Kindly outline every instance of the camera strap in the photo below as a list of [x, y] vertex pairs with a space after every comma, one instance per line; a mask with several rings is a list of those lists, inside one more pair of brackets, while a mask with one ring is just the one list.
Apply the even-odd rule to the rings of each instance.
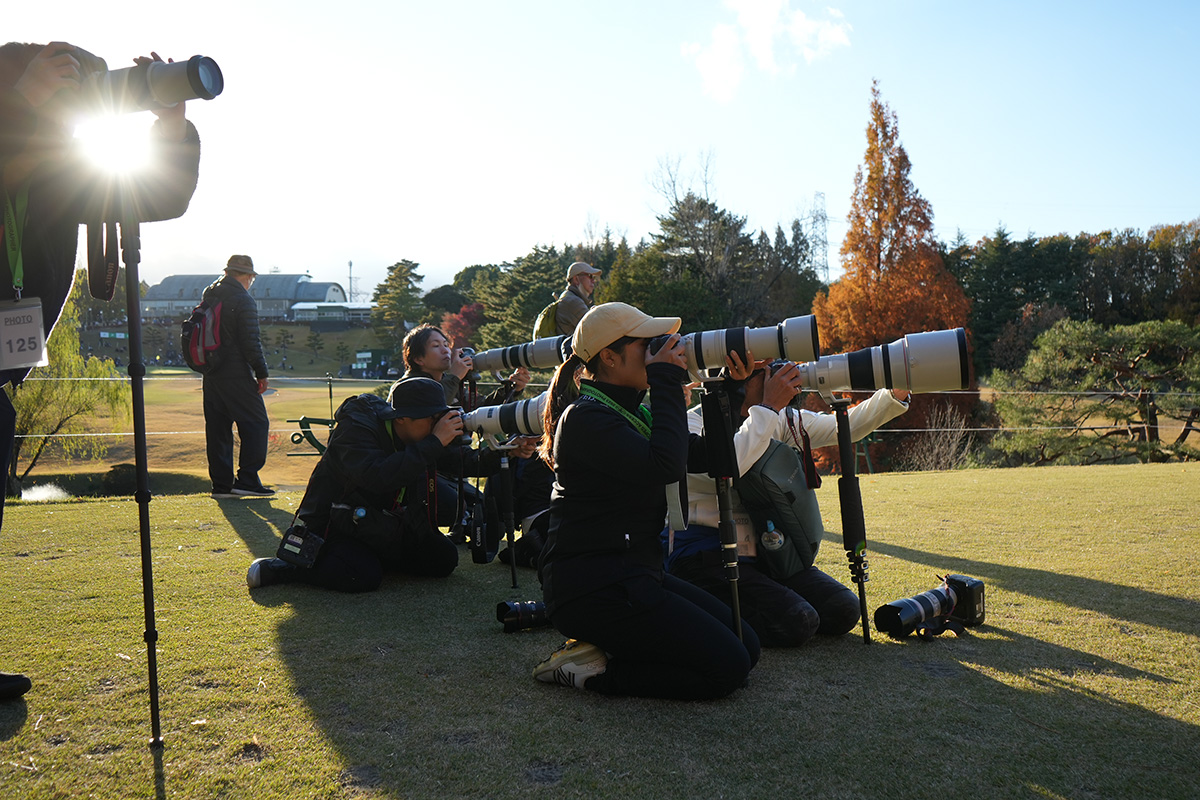
[[813, 489], [821, 488], [821, 478], [816, 468], [809, 437], [798, 412], [796, 421], [799, 422], [799, 434], [788, 408], [784, 408], [784, 416], [791, 435], [799, 450], [808, 488]]
[[25, 181], [18, 190], [15, 205], [7, 190], [4, 191], [5, 204], [3, 229], [15, 298], [20, 301], [23, 287], [23, 265], [21, 241], [23, 237], [28, 203], [29, 181]]
[[640, 416], [636, 416], [627, 409], [617, 403], [592, 385], [585, 384], [580, 387], [580, 394], [589, 397], [603, 404], [622, 415], [640, 433], [648, 439], [650, 438], [652, 418], [650, 410], [643, 405], [639, 404], [638, 409]]

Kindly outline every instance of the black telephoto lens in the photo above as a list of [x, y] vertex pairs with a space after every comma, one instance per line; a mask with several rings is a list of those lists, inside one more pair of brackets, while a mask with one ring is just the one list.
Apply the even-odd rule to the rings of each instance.
[[497, 620], [503, 624], [505, 634], [550, 625], [544, 603], [540, 601], [529, 601], [517, 602], [505, 601], [497, 604]]

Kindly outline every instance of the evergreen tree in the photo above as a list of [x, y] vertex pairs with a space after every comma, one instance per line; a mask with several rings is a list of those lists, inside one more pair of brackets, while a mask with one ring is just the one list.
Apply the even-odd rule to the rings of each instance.
[[424, 313], [425, 307], [421, 301], [420, 284], [424, 277], [417, 272], [419, 264], [406, 259], [389, 266], [387, 278], [375, 288], [372, 299], [377, 304], [371, 315], [373, 327], [379, 340], [391, 348], [393, 358], [397, 358], [402, 351], [402, 342], [410, 326], [415, 326]]
[[[1091, 321], [1063, 320], [1037, 338], [1036, 346], [1019, 372], [994, 371], [992, 384], [1000, 392], [995, 403], [1007, 431], [996, 436], [992, 444], [1014, 464], [1084, 464], [1133, 461], [1196, 460], [1200, 451], [1186, 442], [1188, 427], [1197, 418], [1195, 396], [1200, 390], [1200, 331], [1179, 322], [1150, 322], [1107, 328]], [[1174, 441], [1163, 441], [1160, 431], [1164, 417], [1187, 423]]]
[[479, 346], [485, 348], [503, 347], [530, 341], [534, 322], [539, 312], [558, 295], [565, 286], [565, 277], [570, 263], [574, 260], [570, 252], [560, 252], [556, 247], [538, 245], [528, 254], [517, 259], [497, 275], [477, 276], [473, 293], [475, 299], [483, 304], [487, 321], [478, 330]]

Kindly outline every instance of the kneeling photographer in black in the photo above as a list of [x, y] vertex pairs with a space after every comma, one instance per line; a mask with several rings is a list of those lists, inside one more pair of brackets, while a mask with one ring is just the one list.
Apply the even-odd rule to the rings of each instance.
[[[73, 123], [91, 111], [81, 90], [85, 62], [97, 70], [104, 62], [74, 45], [59, 41], [46, 45], [11, 42], [0, 47], [0, 166], [4, 208], [0, 281], [0, 297], [6, 310], [17, 307], [17, 300], [40, 319], [45, 338], [49, 338], [72, 288], [80, 224], [94, 219], [114, 178], [88, 161], [73, 139]], [[137, 173], [120, 177], [128, 198], [143, 221], [174, 218], [185, 212], [197, 184], [200, 149], [198, 133], [185, 116], [184, 101], [154, 111], [158, 119], [152, 129], [149, 164]], [[0, 389], [0, 464], [9, 465], [15, 432], [16, 413], [7, 393]], [[12, 362], [5, 359], [0, 365], [0, 384], [20, 385], [30, 371], [31, 360]], [[30, 688], [27, 678], [0, 674], [0, 699], [17, 696]], [[134, 59], [139, 67], [162, 61], [156, 55]], [[3, 512], [3, 496], [0, 492], [0, 524]]]
[[[731, 609], [708, 593], [664, 572], [659, 534], [666, 518], [668, 486], [683, 480], [688, 469], [708, 469], [708, 454], [702, 437], [688, 435], [683, 388], [687, 359], [677, 334], [680, 318], [653, 318], [624, 303], [607, 303], [588, 310], [572, 336], [573, 354], [555, 373], [544, 415], [543, 456], [555, 472], [547, 540], [541, 563], [544, 599], [551, 624], [571, 640], [534, 669], [535, 679], [606, 694], [684, 699], [710, 699], [726, 696], [742, 685], [759, 656], [758, 639], [750, 625], [743, 626], [743, 641], [734, 633]], [[566, 403], [579, 366], [583, 366], [578, 399]], [[650, 352], [649, 338], [673, 334], [656, 352]], [[640, 403], [649, 389], [649, 409]]]
[[[335, 414], [336, 424], [326, 450], [312, 474], [297, 514], [299, 532], [294, 525], [286, 539], [314, 534], [324, 540], [312, 566], [300, 566], [278, 557], [257, 559], [250, 567], [246, 578], [250, 588], [281, 583], [305, 583], [344, 592], [361, 592], [377, 590], [386, 571], [429, 577], [447, 577], [458, 564], [458, 548], [438, 529], [436, 479], [439, 469], [460, 470], [469, 475], [489, 475], [499, 470], [500, 455], [495, 451], [480, 452], [462, 445], [463, 427], [460, 412], [447, 406], [442, 386], [431, 378], [411, 377], [395, 382], [387, 400], [368, 393], [346, 399]], [[512, 451], [518, 456], [531, 456], [535, 444], [530, 440]]]

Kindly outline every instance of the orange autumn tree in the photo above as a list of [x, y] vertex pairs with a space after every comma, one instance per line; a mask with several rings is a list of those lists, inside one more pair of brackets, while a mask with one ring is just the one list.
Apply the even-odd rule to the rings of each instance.
[[[929, 202], [921, 196], [910, 179], [911, 162], [899, 138], [897, 115], [881, 100], [877, 81], [873, 82], [865, 159], [856, 171], [848, 231], [840, 250], [844, 276], [813, 299], [813, 306], [823, 353], [840, 353], [891, 342], [908, 333], [966, 327], [969, 307], [963, 290], [944, 265], [933, 232], [933, 213]], [[906, 467], [915, 464], [922, 439], [889, 436], [870, 448], [874, 461], [893, 460]], [[947, 396], [926, 395], [913, 398], [910, 409], [899, 421], [904, 428], [940, 427], [927, 424], [935, 409], [947, 407]], [[821, 468], [837, 469], [837, 449], [825, 448], [817, 452]], [[965, 419], [972, 402], [959, 396], [949, 401]]]
[[865, 159], [857, 170], [849, 218], [850, 228], [839, 250], [845, 275], [813, 300], [813, 312], [817, 318], [822, 349], [827, 353], [843, 352], [893, 341], [907, 333], [966, 326], [969, 304], [960, 286], [945, 268], [934, 237], [931, 206], [915, 188], [909, 176], [911, 164], [899, 137], [897, 115], [881, 99], [877, 80], [873, 82]]

